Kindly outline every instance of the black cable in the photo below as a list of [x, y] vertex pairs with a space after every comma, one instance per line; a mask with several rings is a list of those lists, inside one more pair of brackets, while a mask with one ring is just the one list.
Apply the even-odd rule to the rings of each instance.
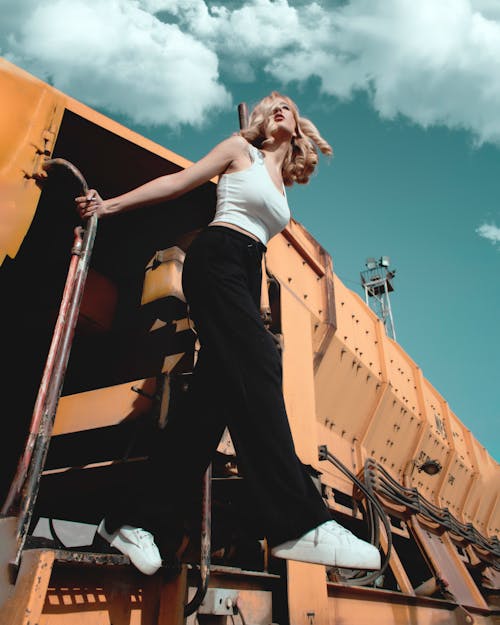
[[239, 616], [241, 620], [242, 625], [247, 625], [246, 621], [242, 612], [239, 606], [237, 606], [237, 613]]
[[405, 487], [391, 477], [386, 470], [372, 459], [368, 459], [365, 466], [370, 474], [370, 482], [375, 490], [382, 496], [387, 498], [392, 502], [405, 506], [411, 511], [439, 524], [453, 533], [490, 552], [494, 556], [500, 556], [500, 549], [495, 540], [488, 541], [472, 524], [464, 524], [457, 520], [447, 508], [443, 509], [427, 500], [414, 488]]
[[[379, 547], [379, 531], [378, 518], [381, 519], [386, 531], [387, 541], [387, 552], [379, 570], [359, 578], [344, 581], [348, 585], [364, 586], [374, 581], [382, 575], [389, 563], [392, 546], [392, 535], [391, 528], [384, 511], [380, 503], [371, 490], [370, 485], [365, 485], [344, 465], [334, 456], [329, 452], [326, 445], [319, 446], [319, 460], [328, 460], [350, 479], [366, 497], [368, 522], [373, 546]], [[365, 482], [367, 474], [365, 463]]]

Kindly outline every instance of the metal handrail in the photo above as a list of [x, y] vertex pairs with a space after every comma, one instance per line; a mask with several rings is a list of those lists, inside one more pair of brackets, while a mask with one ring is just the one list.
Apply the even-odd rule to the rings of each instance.
[[[89, 265], [97, 228], [97, 215], [92, 215], [87, 221], [87, 228], [75, 227], [71, 259], [63, 294], [31, 421], [27, 442], [6, 499], [0, 512], [4, 515], [17, 515], [16, 542], [16, 555], [13, 563], [18, 566], [33, 514], [34, 506], [38, 494], [40, 479], [45, 463], [57, 407], [65, 375]], [[64, 159], [58, 158], [44, 160], [43, 169], [48, 172], [56, 166], [63, 167], [79, 180], [85, 196], [88, 191], [88, 184], [79, 170], [70, 162]]]

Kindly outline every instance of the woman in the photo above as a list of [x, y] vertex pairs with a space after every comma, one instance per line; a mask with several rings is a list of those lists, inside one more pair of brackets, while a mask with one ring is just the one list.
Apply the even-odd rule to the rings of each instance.
[[[188, 249], [183, 270], [183, 287], [201, 344], [189, 396], [191, 404], [184, 419], [171, 420], [162, 453], [155, 461], [155, 475], [161, 474], [162, 490], [182, 509], [188, 492], [199, 483], [217, 447], [224, 428], [228, 426], [237, 454], [239, 471], [244, 475], [256, 512], [257, 529], [266, 535], [274, 556], [342, 567], [375, 569], [380, 567], [380, 554], [374, 546], [360, 540], [331, 519], [331, 515], [307, 471], [296, 455], [284, 405], [280, 357], [273, 341], [263, 324], [260, 313], [261, 261], [267, 241], [286, 226], [290, 217], [284, 186], [307, 183], [318, 161], [315, 144], [324, 154], [332, 154], [332, 149], [309, 120], [300, 117], [296, 106], [289, 98], [274, 92], [257, 104], [250, 116], [248, 128], [218, 144], [207, 156], [183, 171], [158, 178], [123, 195], [105, 201], [93, 190], [76, 200], [81, 217], [105, 217], [177, 197], [218, 175], [216, 216]], [[127, 501], [99, 524], [98, 533], [129, 558], [144, 573], [153, 574], [162, 563], [152, 535], [159, 529], [158, 518], [168, 519], [169, 508], [162, 503], [158, 490], [148, 483], [144, 491]], [[182, 446], [189, 440], [190, 462], [182, 464]]]

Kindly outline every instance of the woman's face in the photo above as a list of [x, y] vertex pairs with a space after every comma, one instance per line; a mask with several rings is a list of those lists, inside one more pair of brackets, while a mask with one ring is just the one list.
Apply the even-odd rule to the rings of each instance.
[[269, 119], [273, 121], [276, 128], [287, 132], [291, 137], [295, 135], [297, 124], [294, 111], [291, 105], [287, 100], [281, 98], [277, 98], [272, 101], [270, 108]]

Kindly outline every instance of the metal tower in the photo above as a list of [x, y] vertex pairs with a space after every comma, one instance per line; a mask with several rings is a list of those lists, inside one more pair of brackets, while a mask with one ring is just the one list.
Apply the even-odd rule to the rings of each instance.
[[395, 276], [396, 270], [389, 270], [390, 259], [386, 256], [382, 256], [378, 261], [374, 258], [368, 258], [365, 263], [366, 270], [360, 272], [361, 278], [361, 283], [365, 292], [365, 301], [383, 322], [386, 330], [387, 335], [396, 341], [396, 336], [389, 294], [394, 290], [392, 281]]

